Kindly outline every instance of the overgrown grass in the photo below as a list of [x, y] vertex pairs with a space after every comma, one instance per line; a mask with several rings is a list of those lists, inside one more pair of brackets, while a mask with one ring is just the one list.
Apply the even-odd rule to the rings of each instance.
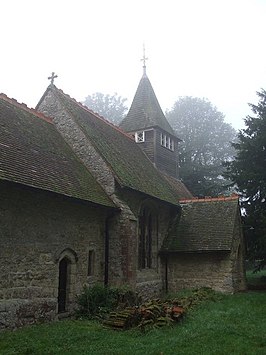
[[176, 354], [203, 355], [213, 354], [217, 355], [224, 354], [258, 355], [266, 353], [266, 292], [249, 292], [233, 295], [222, 296], [218, 302], [206, 301], [188, 313], [184, 321], [174, 327], [155, 329], [143, 334], [136, 330], [124, 331], [114, 331], [103, 328], [99, 323], [92, 321], [62, 321], [50, 324], [37, 325], [18, 330], [14, 332], [6, 331], [0, 334], [0, 355], [19, 354], [97, 354], [105, 355], [118, 354], [125, 355], [152, 354], [165, 355]]

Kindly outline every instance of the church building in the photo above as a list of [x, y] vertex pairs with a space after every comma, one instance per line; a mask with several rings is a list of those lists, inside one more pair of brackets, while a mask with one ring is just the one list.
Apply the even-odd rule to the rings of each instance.
[[1, 93], [0, 98], [0, 254], [0, 329], [20, 326], [42, 320], [53, 320], [72, 313], [75, 308], [75, 299], [85, 285], [100, 283], [107, 285], [128, 285], [144, 297], [156, 297], [165, 291], [177, 291], [183, 288], [209, 287], [226, 292], [234, 292], [245, 289], [245, 282], [243, 262], [243, 239], [237, 197], [196, 200], [178, 178], [178, 145], [180, 140], [166, 120], [147, 75], [144, 62], [144, 71], [128, 114], [118, 128], [53, 85], [54, 76], [34, 111]]

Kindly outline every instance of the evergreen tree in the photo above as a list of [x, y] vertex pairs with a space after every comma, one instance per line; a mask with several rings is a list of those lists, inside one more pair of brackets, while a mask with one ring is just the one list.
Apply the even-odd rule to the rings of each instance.
[[247, 243], [247, 251], [250, 259], [258, 262], [258, 269], [265, 265], [266, 257], [266, 91], [262, 90], [258, 93], [259, 99], [258, 105], [250, 104], [255, 117], [248, 116], [245, 120], [246, 128], [240, 131], [238, 135], [239, 142], [234, 144], [237, 154], [234, 161], [227, 163], [227, 172], [226, 176], [236, 183], [243, 198], [241, 203], [243, 208], [244, 229]]

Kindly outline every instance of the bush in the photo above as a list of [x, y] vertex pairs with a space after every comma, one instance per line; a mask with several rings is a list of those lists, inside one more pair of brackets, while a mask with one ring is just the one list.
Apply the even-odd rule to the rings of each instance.
[[78, 317], [97, 318], [103, 318], [111, 311], [120, 307], [123, 308], [130, 306], [137, 305], [139, 301], [138, 295], [127, 287], [122, 287], [118, 288], [112, 287], [108, 287], [98, 284], [91, 287], [84, 286], [83, 291], [80, 295], [77, 296], [77, 300], [78, 308], [76, 312]]

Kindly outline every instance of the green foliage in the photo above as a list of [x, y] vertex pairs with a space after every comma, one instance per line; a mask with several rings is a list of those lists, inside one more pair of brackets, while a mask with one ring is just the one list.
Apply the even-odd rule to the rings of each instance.
[[103, 285], [97, 284], [91, 287], [84, 286], [82, 293], [77, 296], [77, 300], [78, 308], [76, 312], [77, 316], [85, 317], [90, 318], [104, 318], [110, 311], [119, 307], [123, 308], [127, 306], [135, 305], [140, 301], [137, 295], [127, 287], [122, 287], [118, 288], [112, 287], [106, 287]]
[[178, 137], [184, 141], [180, 143], [179, 149], [180, 153], [179, 159], [180, 165], [180, 177], [194, 196], [216, 196], [219, 194], [228, 192], [228, 187], [229, 183], [222, 175], [224, 169], [221, 162], [230, 160], [234, 154], [234, 150], [230, 143], [236, 136], [236, 132], [230, 124], [224, 122], [224, 115], [206, 99], [185, 96], [178, 99], [171, 110], [166, 113], [166, 117], [174, 129]]
[[224, 295], [219, 302], [211, 302], [207, 301], [189, 311], [180, 326], [156, 328], [143, 333], [136, 329], [129, 330], [124, 332], [103, 328], [99, 322], [84, 320], [68, 320], [26, 327], [15, 331], [8, 331], [0, 332], [0, 354], [8, 355], [15, 354], [56, 354], [60, 355], [71, 354], [116, 355], [120, 354], [135, 355], [157, 355], [161, 354], [168, 355], [214, 355], [230, 354], [239, 355], [264, 355], [266, 351], [266, 340], [265, 336], [266, 322], [266, 292], [251, 292], [232, 295]]
[[102, 116], [106, 119], [115, 124], [118, 125], [124, 117], [128, 109], [125, 103], [128, 100], [125, 98], [123, 98], [116, 93], [112, 95], [97, 92], [89, 95], [85, 98], [84, 104], [90, 109]]
[[244, 212], [243, 216], [247, 246], [247, 250], [250, 260], [255, 261], [259, 261], [258, 268], [264, 267], [266, 260], [266, 90], [257, 93], [259, 97], [259, 101], [258, 105], [250, 105], [255, 116], [254, 117], [248, 116], [245, 120], [246, 128], [240, 131], [238, 135], [238, 143], [234, 143], [233, 145], [237, 153], [234, 161], [226, 164], [227, 170], [226, 177], [229, 177], [233, 182], [237, 184], [239, 191], [243, 197], [241, 203]]

